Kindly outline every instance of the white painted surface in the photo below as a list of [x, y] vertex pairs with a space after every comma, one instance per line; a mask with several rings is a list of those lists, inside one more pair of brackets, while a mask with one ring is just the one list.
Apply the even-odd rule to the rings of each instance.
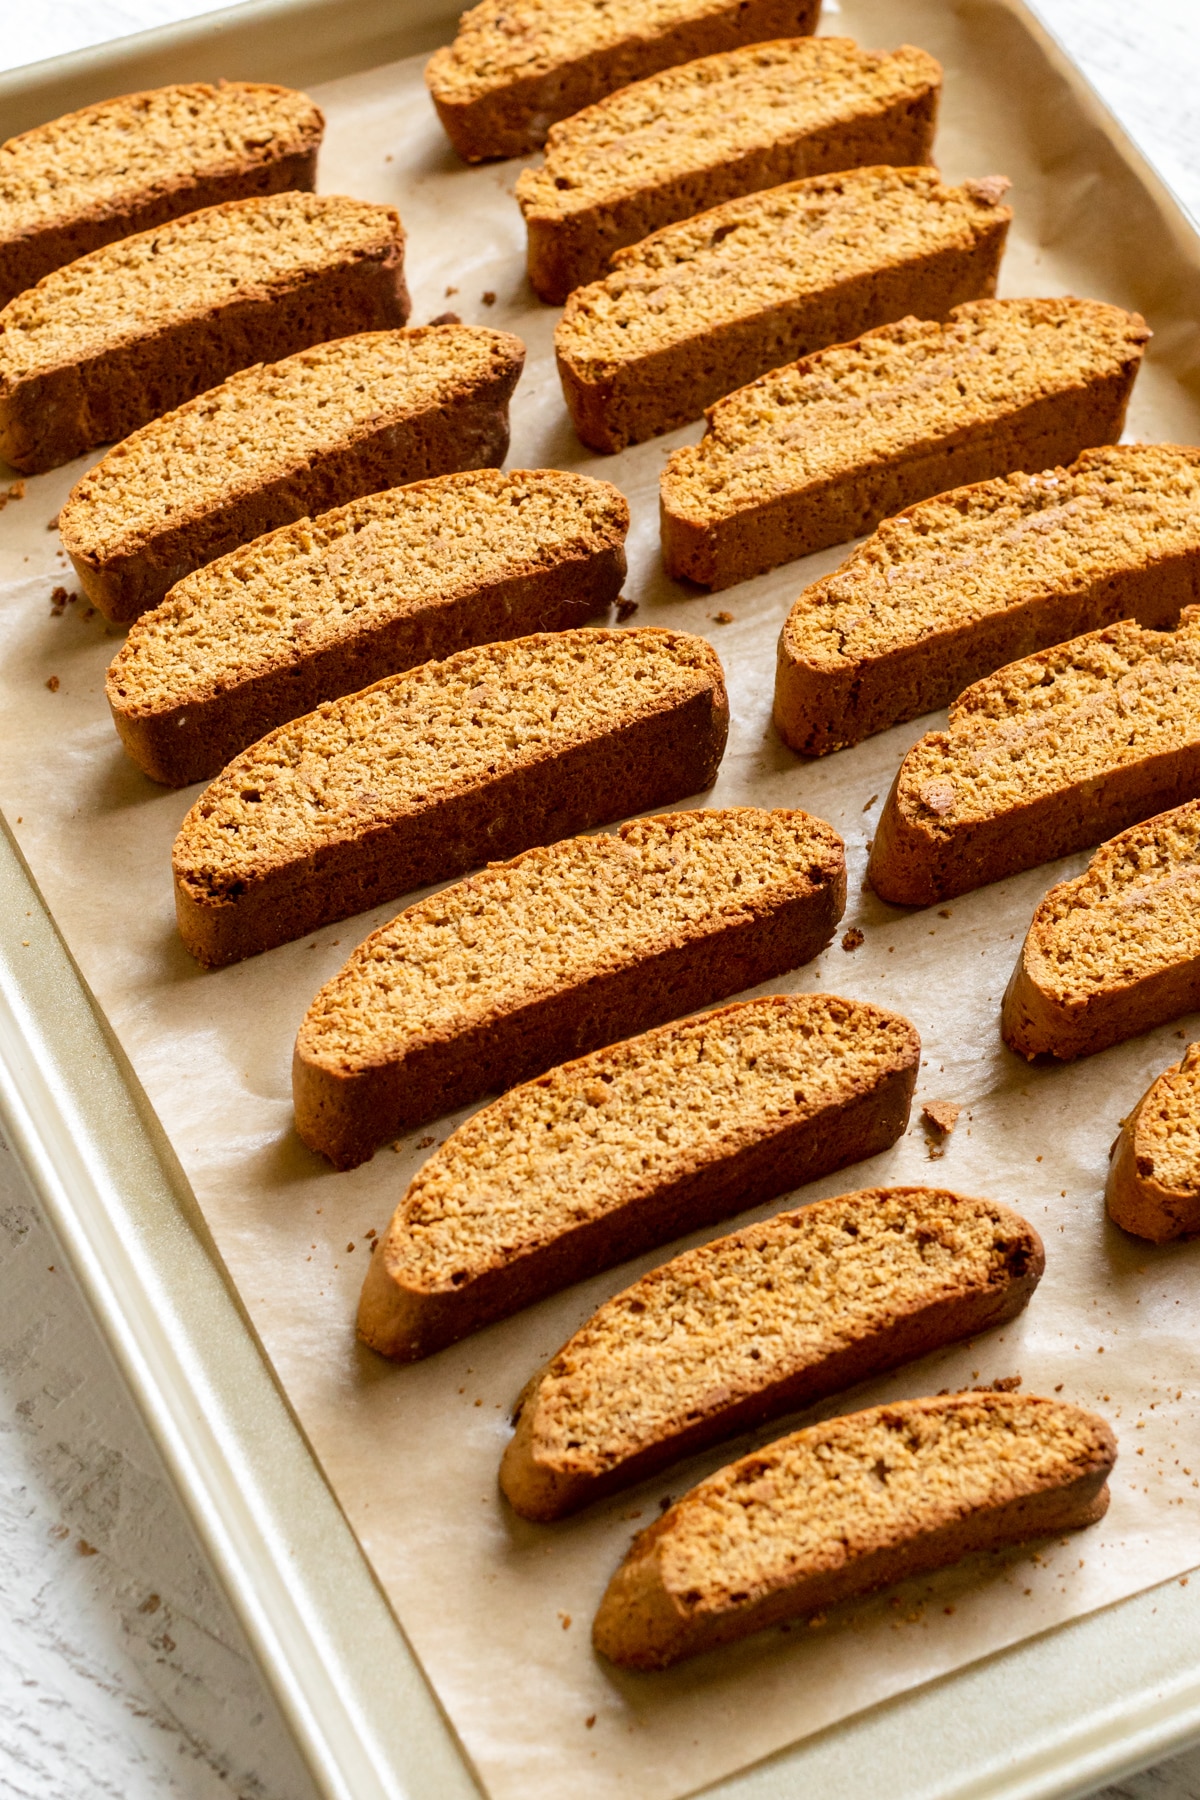
[[[0, 1800], [290, 1800], [309, 1800], [312, 1791], [119, 1378], [7, 1153], [0, 1148]], [[1037, 8], [1196, 217], [1200, 219], [1200, 0], [1033, 0]], [[4, 7], [0, 67], [13, 66], [204, 11], [196, 0], [34, 0], [23, 9], [10, 0]], [[1200, 1800], [1200, 1750], [1105, 1791], [1104, 1800]]]

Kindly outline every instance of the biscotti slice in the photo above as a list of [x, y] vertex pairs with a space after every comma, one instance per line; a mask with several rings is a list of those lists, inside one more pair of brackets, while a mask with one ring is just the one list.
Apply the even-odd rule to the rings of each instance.
[[868, 866], [868, 879], [880, 897], [894, 904], [926, 906], [1095, 844], [1118, 830], [1200, 793], [1200, 608], [1188, 607], [1175, 632], [1154, 632], [1127, 620], [1021, 660], [970, 686], [951, 707], [946, 730], [928, 733], [907, 753], [882, 809]]
[[617, 598], [624, 577], [629, 505], [608, 482], [557, 470], [502, 472], [485, 468], [375, 493], [313, 519], [286, 526], [184, 578], [158, 607], [135, 623], [108, 672], [107, 693], [116, 728], [133, 761], [153, 779], [177, 786], [214, 776], [233, 756], [269, 731], [331, 698], [469, 646], [582, 624]]
[[1114, 1221], [1127, 1232], [1160, 1243], [1200, 1232], [1200, 1044], [1190, 1044], [1182, 1060], [1172, 1065], [1152, 1083], [1122, 1127], [1114, 1147], [1106, 1191], [1107, 1210]]
[[523, 1391], [501, 1467], [500, 1486], [519, 1515], [542, 1521], [556, 1519], [716, 1443], [1014, 1317], [1026, 1305], [1045, 1268], [1041, 1239], [1023, 1218], [1003, 1205], [934, 1188], [874, 1188], [818, 1202], [709, 1243], [654, 1270], [600, 1308]]
[[101, 248], [52, 273], [0, 310], [0, 454], [21, 471], [37, 472], [60, 465], [98, 444], [115, 441], [263, 358], [278, 359], [330, 338], [405, 324], [410, 307], [403, 271], [404, 233], [395, 210], [341, 197], [287, 192], [214, 206]]
[[772, 372], [709, 408], [705, 438], [672, 454], [661, 477], [662, 545], [667, 572], [716, 590], [870, 530], [883, 518], [951, 486], [1018, 470], [1033, 472], [1071, 462], [1084, 448], [1117, 440], [1148, 332], [1142, 319], [1117, 307], [1069, 298], [980, 300], [955, 308], [947, 324], [906, 318]]
[[508, 447], [508, 403], [523, 366], [524, 345], [510, 334], [458, 324], [356, 335], [320, 345], [277, 363], [245, 370], [117, 444], [74, 488], [59, 516], [59, 532], [87, 598], [112, 620], [126, 623], [158, 603], [183, 576], [275, 528], [381, 489], [436, 475], [502, 463]]
[[892, 54], [863, 50], [847, 38], [797, 36], [701, 58], [626, 87], [549, 129], [544, 165], [523, 171], [515, 187], [528, 232], [528, 272], [539, 297], [560, 304], [572, 289], [602, 277], [613, 252], [670, 223], [745, 194], [819, 173], [872, 164], [916, 165], [929, 161], [941, 84], [941, 66], [925, 52], [905, 45]]
[[306, 94], [260, 83], [179, 84], [103, 101], [46, 123], [0, 144], [0, 307], [51, 271], [101, 246], [201, 208], [253, 195], [313, 187], [325, 119]]
[[426, 67], [426, 82], [440, 119], [455, 149], [467, 161], [517, 156], [541, 146], [552, 123], [584, 109], [616, 89], [677, 64], [758, 41], [803, 35], [815, 31], [821, 0], [607, 0], [602, 7], [589, 0], [484, 0], [462, 16], [454, 42], [436, 51]]
[[1036, 910], [1003, 1001], [1001, 1029], [1008, 1046], [1029, 1058], [1048, 1053], [1064, 1061], [1087, 1055], [1200, 1008], [1200, 802], [1192, 802], [1144, 822], [1101, 845], [1084, 873], [1051, 889]]
[[527, 851], [412, 906], [366, 940], [316, 997], [300, 1027], [292, 1069], [296, 1122], [302, 1140], [340, 1168], [353, 1167], [398, 1133], [563, 1062], [757, 984], [810, 960], [829, 940], [846, 903], [845, 846], [831, 826], [803, 812], [737, 808], [662, 815], [628, 822], [613, 836], [580, 837]]
[[1200, 600], [1200, 449], [1155, 444], [1113, 446], [1085, 451], [1073, 466], [1036, 475], [1015, 474], [941, 495], [887, 521], [835, 571], [806, 588], [788, 615], [779, 643], [774, 719], [783, 741], [805, 755], [824, 755], [951, 702], [966, 686], [1006, 664], [1054, 643], [1128, 617], [1157, 630], [1175, 625], [1184, 606]]
[[374, 1349], [402, 1361], [413, 1361], [582, 1278], [889, 1147], [905, 1130], [920, 1057], [919, 1037], [906, 1019], [867, 1003], [826, 995], [787, 995], [748, 1001], [651, 1031], [558, 1067], [497, 1100], [460, 1126], [414, 1177], [370, 1263], [358, 1311], [358, 1335]]
[[783, 1437], [704, 1480], [636, 1537], [603, 1597], [592, 1631], [595, 1648], [620, 1666], [651, 1671], [798, 1616], [814, 1613], [889, 1584], [952, 1564], [971, 1552], [994, 1549], [1096, 1523], [1106, 1512], [1117, 1441], [1102, 1417], [1066, 1402], [1007, 1393], [971, 1392], [899, 1402], [839, 1417]]
[[950, 188], [933, 169], [882, 166], [822, 175], [729, 201], [615, 254], [609, 275], [571, 294], [555, 333], [557, 363], [568, 410], [583, 443], [610, 453], [701, 417], [708, 405], [773, 368], [908, 314], [938, 320], [964, 301], [992, 294], [1012, 211], [998, 203], [1009, 184], [999, 176]]
[[175, 841], [172, 859], [178, 927], [185, 946], [207, 968], [229, 964], [488, 861], [708, 789], [716, 779], [728, 732], [729, 710], [719, 657], [704, 639], [653, 627], [626, 631], [576, 630], [475, 647], [389, 678], [284, 725], [234, 759], [191, 808]]

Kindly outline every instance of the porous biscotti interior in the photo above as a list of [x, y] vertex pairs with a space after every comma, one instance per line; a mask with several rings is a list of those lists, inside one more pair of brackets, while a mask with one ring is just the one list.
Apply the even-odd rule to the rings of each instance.
[[605, 0], [601, 6], [592, 0], [513, 0], [484, 0], [463, 15], [453, 43], [434, 54], [429, 83], [438, 100], [457, 105], [466, 105], [509, 83], [543, 76], [566, 64], [631, 39], [653, 39], [683, 23], [730, 11], [729, 0]]
[[385, 1062], [418, 1036], [428, 1041], [443, 1033], [456, 1035], [507, 1011], [561, 992], [606, 969], [619, 968], [783, 902], [807, 888], [814, 875], [831, 882], [841, 868], [841, 845], [831, 828], [803, 813], [742, 808], [652, 817], [623, 826], [619, 834], [576, 838], [526, 852], [511, 863], [495, 865], [409, 908], [360, 946], [337, 977], [317, 994], [300, 1034], [305, 1051], [338, 1068], [369, 1067]]
[[242, 298], [264, 299], [270, 290], [288, 288], [328, 270], [384, 251], [397, 234], [396, 215], [388, 208], [343, 197], [291, 191], [209, 207], [102, 247], [45, 276], [37, 285], [14, 298], [0, 314], [0, 383], [16, 381], [104, 354], [191, 319], [200, 319]]
[[906, 1020], [866, 1004], [818, 994], [756, 1001], [656, 1030], [573, 1062], [513, 1091], [459, 1127], [412, 1181], [388, 1237], [389, 1270], [414, 1290], [444, 1291], [611, 1212], [750, 1142], [780, 1124], [869, 1092], [884, 1076], [916, 1059], [915, 1035]]
[[1092, 994], [1124, 986], [1200, 957], [1200, 802], [1191, 802], [1126, 831], [1100, 847], [1084, 874], [1052, 890], [1037, 909], [1030, 934], [1037, 983], [1063, 1005], [1079, 1005]]
[[193, 886], [216, 895], [314, 855], [324, 848], [449, 801], [554, 753], [564, 753], [685, 702], [720, 682], [720, 662], [704, 639], [647, 627], [630, 631], [575, 630], [480, 646], [387, 679], [284, 725], [238, 756], [209, 786], [188, 815], [177, 841], [176, 864]]
[[1193, 1194], [1200, 1190], [1200, 1044], [1192, 1044], [1179, 1065], [1165, 1072], [1154, 1084], [1140, 1110], [1136, 1128], [1137, 1173], [1140, 1178], [1152, 1180], [1173, 1191]]
[[834, 285], [953, 249], [967, 250], [994, 224], [1003, 181], [946, 186], [934, 169], [873, 167], [814, 177], [746, 196], [659, 231], [633, 247], [615, 252], [613, 271], [602, 280], [574, 291], [556, 331], [556, 347], [583, 379], [600, 380], [613, 369], [668, 345], [822, 292]]
[[322, 344], [275, 363], [245, 370], [126, 438], [77, 484], [60, 515], [60, 527], [72, 550], [104, 561], [132, 551], [148, 540], [265, 484], [357, 438], [450, 402], [491, 378], [516, 342], [502, 333], [451, 325], [356, 335]]
[[492, 584], [552, 569], [565, 560], [620, 544], [626, 520], [624, 501], [610, 484], [558, 470], [506, 472], [490, 469], [455, 474], [384, 491], [268, 534], [183, 579], [163, 603], [134, 624], [110, 671], [110, 690], [128, 714], [145, 717], [186, 702], [200, 703], [239, 684], [325, 652], [431, 605], [449, 605]]
[[1047, 396], [1081, 389], [1119, 370], [1145, 339], [1145, 328], [1133, 314], [1099, 303], [1062, 298], [971, 301], [955, 310], [947, 324], [907, 318], [773, 372], [715, 404], [708, 433], [699, 444], [676, 450], [665, 468], [664, 485], [673, 509], [690, 516], [719, 517], [762, 502], [766, 498], [835, 479], [864, 462], [899, 458], [953, 432], [1001, 420]]
[[785, 626], [784, 645], [795, 661], [837, 667], [876, 658], [922, 641], [930, 634], [967, 626], [1017, 604], [1074, 591], [1170, 557], [1200, 551], [1200, 450], [1166, 445], [1121, 445], [1088, 450], [1070, 467], [1033, 475], [1018, 473], [938, 496], [885, 523], [833, 573], [807, 588]]
[[805, 1207], [702, 1247], [670, 1262], [600, 1308], [549, 1366], [537, 1385], [533, 1454], [557, 1468], [599, 1473], [648, 1445], [685, 1430], [690, 1420], [777, 1381], [887, 1327], [908, 1312], [1006, 1284], [1015, 1221], [991, 1203], [928, 1188], [858, 1192]]
[[1178, 631], [1164, 634], [1125, 621], [1013, 663], [969, 687], [950, 710], [948, 731], [929, 733], [912, 748], [902, 766], [897, 796], [904, 810], [916, 817], [955, 826], [996, 815], [1200, 740], [1200, 608], [1186, 608]]
[[937, 1401], [902, 1403], [832, 1420], [793, 1434], [723, 1470], [687, 1495], [670, 1514], [657, 1551], [668, 1590], [701, 1596], [700, 1604], [724, 1607], [763, 1589], [783, 1588], [802, 1571], [824, 1569], [834, 1560], [906, 1539], [915, 1532], [1081, 1477], [1112, 1453], [1098, 1421], [1074, 1406], [1012, 1395], [970, 1394]]
[[722, 52], [678, 66], [628, 86], [550, 129], [544, 165], [522, 171], [515, 191], [525, 214], [550, 217], [572, 213], [685, 173], [733, 161], [755, 148], [830, 129], [916, 99], [938, 83], [939, 66], [927, 53], [905, 46], [893, 54], [867, 51], [845, 38], [814, 37], [782, 40]]
[[42, 125], [0, 145], [0, 239], [7, 239], [116, 207], [186, 182], [303, 151], [320, 135], [321, 114], [306, 95], [285, 88], [247, 83], [172, 85], [100, 103]]

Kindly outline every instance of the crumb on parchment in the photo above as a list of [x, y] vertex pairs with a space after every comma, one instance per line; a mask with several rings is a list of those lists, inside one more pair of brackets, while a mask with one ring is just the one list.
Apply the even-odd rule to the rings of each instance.
[[844, 952], [853, 952], [865, 942], [865, 934], [860, 928], [851, 926], [844, 934], [841, 940], [841, 946]]

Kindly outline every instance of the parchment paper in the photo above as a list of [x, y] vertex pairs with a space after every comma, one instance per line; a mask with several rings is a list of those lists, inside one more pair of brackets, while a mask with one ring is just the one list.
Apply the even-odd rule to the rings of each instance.
[[[773, 1633], [658, 1678], [619, 1676], [590, 1654], [590, 1616], [637, 1522], [752, 1441], [744, 1439], [552, 1530], [518, 1522], [499, 1501], [495, 1477], [511, 1403], [526, 1378], [598, 1304], [668, 1252], [608, 1272], [415, 1368], [396, 1368], [355, 1346], [352, 1323], [372, 1226], [381, 1231], [413, 1171], [463, 1114], [437, 1123], [349, 1174], [334, 1175], [292, 1135], [288, 1063], [295, 1031], [311, 995], [391, 906], [218, 974], [201, 974], [175, 939], [169, 870], [171, 840], [196, 791], [165, 793], [137, 774], [117, 745], [101, 690], [116, 636], [80, 602], [51, 617], [50, 588], [71, 578], [48, 523], [89, 460], [32, 481], [0, 518], [0, 801], [65, 936], [159, 1112], [283, 1386], [484, 1784], [498, 1798], [678, 1796], [877, 1701], [1187, 1569], [1197, 1560], [1200, 1244], [1151, 1250], [1109, 1227], [1101, 1204], [1108, 1148], [1121, 1118], [1197, 1025], [1189, 1019], [1066, 1069], [1029, 1069], [1001, 1047], [997, 1006], [1035, 902], [1085, 857], [1040, 869], [929, 912], [902, 914], [861, 889], [867, 841], [900, 755], [935, 716], [814, 764], [793, 758], [769, 725], [776, 636], [795, 593], [845, 554], [834, 550], [710, 599], [665, 580], [657, 555], [656, 482], [666, 454], [699, 426], [610, 459], [590, 457], [573, 438], [550, 357], [554, 311], [534, 304], [525, 282], [513, 163], [466, 170], [444, 143], [414, 62], [317, 89], [330, 121], [320, 186], [398, 204], [406, 224], [415, 323], [446, 310], [519, 331], [531, 354], [514, 403], [511, 466], [574, 466], [617, 480], [633, 503], [628, 595], [640, 605], [633, 623], [668, 623], [709, 636], [728, 670], [734, 726], [713, 804], [802, 805], [831, 821], [847, 839], [851, 899], [843, 924], [866, 932], [856, 952], [839, 945], [772, 988], [860, 995], [902, 1009], [921, 1029], [924, 1059], [912, 1129], [889, 1153], [811, 1186], [807, 1199], [879, 1182], [933, 1181], [1015, 1203], [1046, 1237], [1048, 1273], [1017, 1324], [846, 1395], [824, 1412], [1019, 1374], [1027, 1391], [1061, 1394], [1107, 1413], [1122, 1440], [1111, 1511], [1101, 1527], [1036, 1551], [977, 1561], [809, 1628]], [[938, 159], [949, 176], [1009, 174], [1017, 213], [1000, 289], [1011, 294], [1073, 291], [1142, 308], [1157, 332], [1131, 408], [1130, 436], [1200, 439], [1193, 270], [1141, 192], [1013, 19], [1000, 6], [927, 0], [827, 0], [824, 27], [888, 48], [905, 39], [931, 49], [947, 67]], [[943, 1156], [933, 1160], [917, 1115], [931, 1097], [965, 1108]]]

